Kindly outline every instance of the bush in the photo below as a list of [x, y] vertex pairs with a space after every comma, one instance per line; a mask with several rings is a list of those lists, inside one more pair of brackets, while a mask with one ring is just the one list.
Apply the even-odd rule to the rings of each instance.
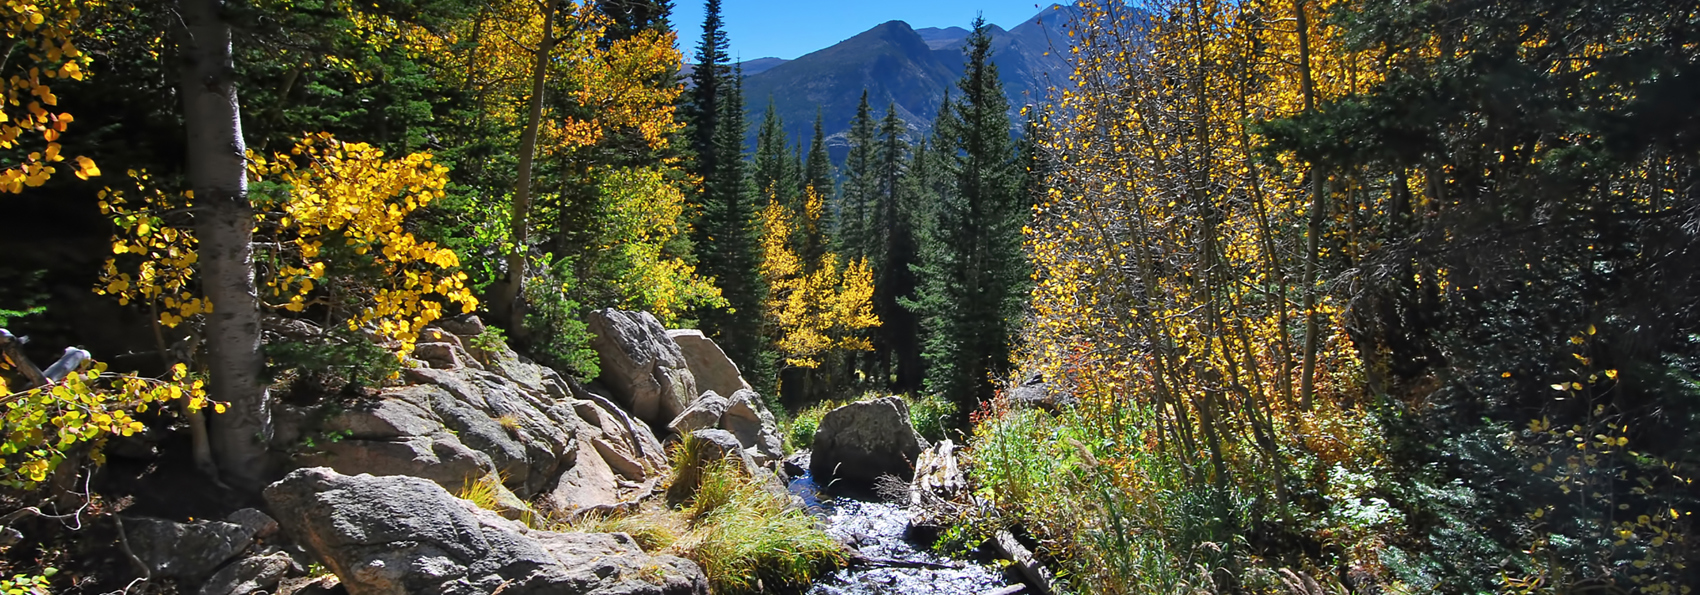
[[343, 325], [336, 325], [314, 336], [270, 342], [263, 347], [268, 363], [268, 374], [273, 380], [293, 377], [299, 382], [308, 383], [327, 393], [334, 393], [346, 387], [374, 387], [382, 385], [399, 374], [401, 367], [400, 361], [394, 352], [358, 333], [347, 330]]
[[783, 434], [786, 448], [788, 452], [812, 447], [814, 436], [819, 426], [820, 421], [826, 413], [845, 404], [845, 401], [825, 400], [810, 406], [797, 412], [784, 428]]
[[526, 282], [523, 292], [528, 309], [524, 320], [530, 352], [548, 366], [566, 371], [581, 379], [595, 378], [600, 373], [597, 353], [589, 347], [591, 337], [586, 324], [582, 320], [583, 308], [580, 303], [570, 298], [575, 283], [570, 260], [553, 261], [551, 256], [547, 255], [535, 266], [542, 273]]
[[946, 438], [958, 413], [957, 404], [936, 394], [923, 394], [918, 396], [914, 395], [902, 395], [908, 406], [911, 423], [922, 436], [931, 441], [935, 442]]

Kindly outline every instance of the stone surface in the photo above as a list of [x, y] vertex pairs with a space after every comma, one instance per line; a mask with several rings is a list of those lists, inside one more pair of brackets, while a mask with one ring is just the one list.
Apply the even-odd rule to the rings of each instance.
[[1043, 376], [1034, 374], [1020, 384], [1009, 387], [1004, 393], [1005, 398], [1013, 404], [1019, 407], [1033, 408], [1048, 411], [1053, 413], [1076, 404], [1078, 400], [1067, 394], [1053, 390], [1051, 386], [1043, 380]]
[[551, 509], [557, 511], [573, 511], [617, 503], [620, 499], [620, 488], [613, 470], [594, 448], [579, 449], [573, 466], [559, 476], [555, 485], [543, 497], [543, 502]]
[[465, 314], [438, 320], [434, 325], [448, 332], [463, 337], [475, 337], [484, 333], [486, 328], [477, 315]]
[[697, 430], [715, 428], [719, 426], [722, 418], [731, 406], [731, 401], [712, 390], [707, 390], [667, 425], [668, 430], [679, 436], [687, 435]]
[[455, 595], [489, 594], [498, 590], [507, 595], [566, 593], [598, 595], [707, 594], [707, 582], [697, 565], [676, 557], [647, 555], [625, 534], [556, 533], [532, 530], [454, 497], [432, 482], [410, 477], [345, 476], [324, 468], [298, 469], [265, 490], [265, 498], [287, 534], [335, 572], [351, 595], [397, 595], [420, 593]]
[[678, 346], [697, 384], [698, 390], [713, 391], [721, 395], [729, 395], [752, 388], [742, 377], [739, 368], [712, 339], [705, 336], [700, 330], [690, 329], [666, 330], [667, 335]]
[[437, 369], [456, 369], [464, 366], [466, 362], [470, 362], [471, 358], [465, 351], [455, 344], [447, 342], [426, 342], [417, 344], [412, 356]]
[[202, 581], [210, 575], [222, 564], [248, 548], [254, 537], [253, 533], [242, 525], [217, 521], [200, 520], [190, 523], [180, 523], [169, 520], [143, 517], [125, 520], [123, 525], [130, 548], [155, 578], [174, 578], [193, 583]]
[[649, 313], [605, 309], [592, 312], [587, 318], [588, 330], [594, 335], [590, 345], [600, 355], [601, 381], [611, 389], [617, 402], [634, 416], [652, 424], [666, 423], [678, 415], [699, 394], [696, 382], [678, 345], [667, 336], [665, 328]]
[[730, 399], [730, 404], [721, 420], [721, 427], [733, 434], [759, 465], [764, 465], [783, 457], [782, 441], [779, 435], [777, 423], [760, 396], [752, 390], [745, 389], [733, 394]]
[[210, 578], [206, 582], [199, 591], [200, 595], [252, 595], [259, 592], [270, 592], [285, 576], [294, 564], [293, 560], [286, 554], [280, 552], [267, 555], [244, 558], [225, 566]]
[[265, 539], [275, 534], [279, 528], [277, 523], [273, 518], [261, 511], [251, 508], [244, 508], [236, 511], [227, 516], [227, 522], [239, 525], [246, 529], [257, 539]]
[[928, 443], [914, 430], [909, 418], [907, 404], [899, 397], [887, 397], [849, 404], [827, 413], [821, 420], [815, 436], [811, 456], [811, 470], [817, 483], [828, 486], [837, 479], [870, 485], [881, 475], [894, 475], [907, 482], [913, 475], [913, 466]]

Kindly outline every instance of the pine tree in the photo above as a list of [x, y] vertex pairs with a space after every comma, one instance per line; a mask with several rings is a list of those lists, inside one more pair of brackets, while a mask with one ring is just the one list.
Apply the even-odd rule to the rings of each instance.
[[[805, 192], [812, 191], [826, 204], [835, 204], [834, 197], [836, 190], [832, 177], [832, 167], [827, 153], [824, 148], [823, 115], [818, 109], [811, 141], [803, 171], [803, 184]], [[801, 255], [808, 261], [813, 262], [829, 248], [822, 230], [817, 230], [806, 234]]]
[[[913, 314], [899, 304], [899, 298], [912, 298], [916, 285], [911, 266], [916, 262], [917, 244], [910, 216], [914, 195], [907, 176], [913, 169], [907, 162], [906, 155], [911, 149], [903, 137], [907, 126], [898, 118], [892, 103], [881, 123], [879, 130], [876, 176], [877, 183], [874, 201], [869, 210], [872, 249], [869, 258], [875, 277], [874, 312], [883, 323], [874, 338], [876, 375], [895, 392], [920, 389], [918, 327]], [[924, 153], [923, 149], [914, 152], [917, 159]]]
[[943, 109], [936, 132], [937, 154], [948, 184], [932, 212], [931, 230], [924, 237], [917, 274], [920, 282], [917, 299], [905, 302], [920, 316], [924, 333], [924, 356], [928, 366], [926, 387], [961, 403], [965, 412], [992, 395], [992, 378], [1008, 373], [1010, 348], [1021, 311], [1028, 276], [1021, 252], [1021, 222], [1026, 214], [1021, 193], [1022, 176], [1010, 130], [1008, 104], [990, 55], [991, 39], [983, 19], [976, 19], [965, 48], [969, 61], [958, 87], [964, 95]]
[[684, 111], [691, 125], [690, 147], [696, 158], [696, 173], [706, 180], [716, 168], [715, 154], [713, 150], [719, 117], [722, 111], [724, 83], [730, 75], [729, 41], [724, 31], [720, 13], [720, 0], [706, 0], [704, 21], [702, 27], [703, 34], [695, 58], [696, 67], [691, 75], [693, 86], [689, 103]]
[[760, 198], [772, 197], [788, 208], [798, 208], [799, 172], [794, 165], [787, 137], [783, 128], [783, 121], [777, 113], [775, 104], [770, 97], [757, 137], [753, 176], [753, 183]]
[[840, 255], [852, 260], [869, 256], [873, 251], [874, 238], [870, 232], [869, 209], [879, 182], [877, 164], [875, 128], [868, 103], [866, 90], [864, 89], [848, 137], [849, 149], [843, 169], [845, 180], [838, 207], [837, 241]]
[[705, 207], [701, 229], [706, 241], [698, 245], [702, 271], [715, 279], [728, 303], [727, 308], [704, 313], [704, 328], [716, 338], [732, 360], [747, 366], [753, 366], [762, 356], [761, 306], [765, 293], [758, 270], [760, 249], [757, 227], [760, 207], [745, 175], [745, 164], [742, 154], [746, 128], [743, 108], [741, 67], [736, 67], [720, 94], [722, 101], [712, 153], [718, 166], [704, 182]]

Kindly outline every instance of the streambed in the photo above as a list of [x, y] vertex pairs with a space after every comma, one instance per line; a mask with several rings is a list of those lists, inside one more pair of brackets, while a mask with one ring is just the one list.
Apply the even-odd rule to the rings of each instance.
[[885, 568], [841, 569], [817, 581], [806, 593], [813, 595], [983, 595], [1012, 585], [998, 568], [990, 564], [954, 559], [937, 554], [904, 538], [909, 516], [904, 508], [895, 504], [823, 492], [809, 474], [805, 473], [790, 483], [790, 491], [802, 498], [810, 511], [824, 521], [827, 532], [848, 543], [856, 544], [864, 555], [871, 558], [954, 566], [948, 569], [914, 568]]

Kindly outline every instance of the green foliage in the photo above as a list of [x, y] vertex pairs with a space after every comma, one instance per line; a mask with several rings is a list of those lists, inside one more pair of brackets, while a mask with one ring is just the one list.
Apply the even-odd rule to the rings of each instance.
[[822, 417], [832, 410], [844, 405], [846, 401], [826, 400], [809, 406], [795, 413], [781, 431], [787, 451], [812, 448], [813, 439]]
[[692, 530], [674, 546], [678, 553], [702, 566], [713, 590], [718, 593], [753, 593], [802, 587], [831, 569], [843, 565], [845, 553], [838, 542], [817, 527], [817, 521], [805, 511], [792, 507], [786, 495], [768, 492], [745, 474], [740, 463], [731, 459], [720, 459], [703, 466], [695, 496], [683, 512]]
[[591, 339], [587, 325], [581, 320], [586, 309], [572, 299], [574, 280], [572, 276], [570, 259], [552, 263], [552, 256], [547, 255], [534, 268], [542, 273], [528, 281], [524, 288], [525, 301], [528, 307], [525, 322], [530, 352], [545, 365], [567, 372], [581, 379], [592, 379], [600, 374], [598, 355], [589, 345]]
[[991, 379], [1009, 373], [1011, 344], [1018, 324], [1030, 270], [1021, 253], [1021, 229], [1029, 211], [1018, 189], [1021, 179], [1007, 113], [1008, 102], [991, 59], [991, 37], [983, 19], [978, 19], [967, 43], [968, 65], [959, 86], [962, 96], [942, 108], [935, 128], [936, 158], [943, 165], [941, 179], [947, 182], [921, 231], [920, 265], [914, 268], [919, 284], [916, 298], [900, 302], [920, 317], [927, 368], [927, 389], [972, 407], [992, 395]]
[[42, 278], [46, 272], [41, 270], [22, 272], [0, 265], [0, 328], [12, 325], [17, 320], [41, 314], [47, 310], [45, 304], [50, 295], [40, 290]]
[[906, 394], [901, 397], [908, 403], [910, 422], [925, 439], [935, 442], [950, 437], [949, 430], [956, 428], [958, 419], [958, 405], [952, 401], [931, 393], [922, 393], [913, 395]]
[[398, 376], [401, 369], [401, 362], [394, 352], [362, 333], [351, 331], [339, 324], [308, 337], [284, 339], [267, 343], [263, 348], [268, 362], [268, 374], [273, 380], [294, 377], [297, 381], [306, 380], [328, 391], [347, 384], [357, 387], [378, 387]]
[[468, 346], [479, 351], [492, 353], [501, 351], [507, 344], [506, 333], [499, 328], [492, 326], [486, 326], [480, 334], [469, 339]]
[[23, 574], [18, 574], [6, 579], [0, 579], [0, 594], [9, 595], [32, 595], [49, 593], [50, 585], [49, 580], [58, 573], [58, 569], [53, 567], [46, 567], [39, 575]]

